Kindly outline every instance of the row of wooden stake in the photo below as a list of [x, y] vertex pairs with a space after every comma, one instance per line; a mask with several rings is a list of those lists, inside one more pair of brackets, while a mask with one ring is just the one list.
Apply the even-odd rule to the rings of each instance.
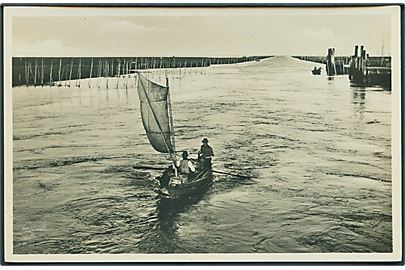
[[[44, 58], [42, 58], [40, 63], [38, 63], [39, 58], [36, 58], [34, 63], [25, 61], [24, 68], [25, 81], [26, 85], [43, 85], [45, 84], [61, 86], [62, 81], [69, 81], [69, 87], [72, 80], [72, 75], [76, 81], [76, 86], [80, 87], [80, 81], [82, 78], [105, 77], [119, 77], [130, 73], [138, 69], [155, 69], [178, 68], [183, 68], [204, 67], [213, 64], [224, 64], [224, 62], [218, 57], [215, 62], [213, 61], [208, 63], [206, 59], [201, 59], [201, 63], [194, 61], [187, 62], [187, 60], [176, 62], [176, 58], [173, 58], [172, 65], [167, 66], [163, 59], [150, 59], [140, 58], [138, 62], [138, 58], [127, 60], [118, 59], [116, 66], [114, 66], [115, 59], [107, 60], [99, 59], [98, 64], [94, 63], [94, 58], [91, 58], [90, 71], [83, 76], [82, 71], [83, 66], [81, 57], [79, 60], [77, 70], [75, 70], [75, 76], [73, 76], [74, 66], [73, 58], [69, 64], [63, 64], [62, 58], [60, 58], [56, 69], [52, 58], [49, 68], [46, 68], [44, 62]], [[239, 62], [237, 59], [229, 58], [226, 64], [230, 64]], [[48, 74], [44, 73], [49, 71], [49, 80], [45, 79]], [[21, 81], [20, 73], [17, 80]], [[57, 82], [54, 77], [57, 72]]]

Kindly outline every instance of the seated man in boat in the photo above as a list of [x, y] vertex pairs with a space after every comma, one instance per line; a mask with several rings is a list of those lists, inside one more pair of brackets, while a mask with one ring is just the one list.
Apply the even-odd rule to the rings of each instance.
[[192, 175], [196, 170], [191, 161], [188, 157], [188, 153], [187, 151], [183, 151], [182, 156], [183, 159], [179, 161], [178, 167], [179, 173], [183, 175], [187, 175], [187, 178], [190, 179]]
[[203, 162], [203, 169], [207, 170], [211, 170], [212, 168], [212, 158], [214, 155], [212, 147], [208, 145], [208, 141], [209, 142], [207, 138], [204, 138], [202, 141], [203, 145], [201, 145], [201, 147], [198, 153], [198, 160]]

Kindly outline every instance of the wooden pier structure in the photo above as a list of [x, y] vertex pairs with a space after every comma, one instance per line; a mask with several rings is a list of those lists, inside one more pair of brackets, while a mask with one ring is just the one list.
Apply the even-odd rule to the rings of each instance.
[[391, 61], [384, 57], [376, 61], [370, 58], [363, 46], [361, 46], [359, 51], [359, 46], [356, 44], [354, 54], [351, 58], [349, 72], [349, 79], [354, 83], [360, 85], [368, 86], [375, 85], [379, 85], [391, 88]]
[[12, 87], [24, 85], [31, 86], [42, 86], [46, 85], [57, 86], [61, 86], [62, 81], [68, 81], [70, 86], [70, 81], [89, 78], [100, 77], [114, 77], [134, 73], [138, 70], [155, 69], [190, 68], [207, 67], [213, 65], [233, 64], [252, 61], [259, 61], [265, 58], [269, 58], [272, 56], [245, 56], [241, 57], [13, 57], [12, 62]]
[[335, 56], [335, 48], [329, 48], [327, 56], [293, 56], [293, 57], [304, 61], [308, 61], [325, 65], [327, 74], [328, 76], [341, 75], [348, 75], [352, 83], [362, 86], [366, 86], [379, 85], [388, 88], [391, 86], [391, 57], [383, 56], [369, 56], [363, 46], [360, 46], [360, 52], [357, 44], [353, 56]]

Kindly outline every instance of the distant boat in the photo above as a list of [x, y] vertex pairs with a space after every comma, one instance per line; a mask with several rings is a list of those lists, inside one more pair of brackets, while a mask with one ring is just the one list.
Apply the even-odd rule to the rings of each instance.
[[159, 186], [155, 190], [161, 198], [172, 199], [178, 199], [186, 197], [196, 193], [202, 193], [212, 182], [212, 170], [202, 169], [199, 163], [195, 161], [196, 172], [189, 175], [182, 175], [178, 173], [176, 165], [176, 154], [173, 121], [169, 88], [168, 81], [166, 77], [166, 86], [162, 86], [151, 81], [138, 72], [138, 92], [140, 100], [141, 117], [146, 134], [151, 145], [155, 150], [161, 153], [165, 153], [170, 155], [171, 163], [163, 172], [159, 179]]
[[313, 71], [312, 69], [312, 74], [315, 75], [321, 75], [321, 69], [323, 68], [319, 67], [319, 68], [314, 67]]

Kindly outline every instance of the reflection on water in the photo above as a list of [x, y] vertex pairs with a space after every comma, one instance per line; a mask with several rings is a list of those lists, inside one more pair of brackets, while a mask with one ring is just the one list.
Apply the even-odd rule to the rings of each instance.
[[365, 107], [366, 90], [364, 89], [353, 88], [353, 104], [355, 105], [355, 109], [358, 114], [359, 112], [360, 117], [363, 118]]
[[[196, 153], [203, 137], [208, 137], [215, 153], [214, 167], [219, 170], [255, 176], [251, 180], [216, 174], [213, 186], [199, 197], [175, 203], [160, 200], [153, 190], [161, 170], [141, 170], [133, 168], [136, 164], [159, 168], [167, 166], [167, 157], [154, 151], [149, 144], [141, 123], [135, 76], [82, 80], [79, 89], [71, 81], [71, 87], [21, 87], [13, 89], [13, 154], [14, 252], [19, 254], [34, 253], [189, 253], [316, 252], [390, 252], [392, 248], [391, 209], [391, 93], [378, 88], [359, 88], [351, 86], [347, 76], [336, 76], [330, 81], [326, 75], [313, 76], [310, 71], [314, 64], [286, 57], [277, 57], [258, 62], [167, 71], [171, 89], [177, 149]], [[145, 75], [159, 83], [165, 83], [165, 71], [156, 70]]]

